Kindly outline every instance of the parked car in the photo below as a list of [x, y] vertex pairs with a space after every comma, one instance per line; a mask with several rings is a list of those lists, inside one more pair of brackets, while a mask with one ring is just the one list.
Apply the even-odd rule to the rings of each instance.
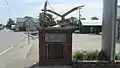
[[11, 30], [14, 30], [15, 29], [15, 25], [11, 25]]

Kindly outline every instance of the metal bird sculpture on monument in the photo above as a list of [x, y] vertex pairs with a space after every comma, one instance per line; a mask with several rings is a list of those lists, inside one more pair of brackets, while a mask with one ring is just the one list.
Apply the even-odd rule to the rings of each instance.
[[[56, 12], [51, 10], [49, 10], [45, 8], [47, 7], [47, 1], [45, 2], [44, 9], [41, 10], [44, 11], [44, 17], [45, 17], [45, 15], [47, 15], [47, 13], [46, 12], [49, 12], [52, 13], [58, 16], [61, 18], [60, 22], [58, 23], [59, 25], [64, 27], [64, 26], [67, 26], [69, 24], [69, 20], [68, 19], [65, 19], [66, 16], [74, 11], [78, 9], [80, 9], [86, 5], [82, 5], [82, 6], [77, 6], [78, 7], [73, 8], [65, 13], [63, 14], [60, 14]], [[45, 18], [44, 19], [45, 19]]]

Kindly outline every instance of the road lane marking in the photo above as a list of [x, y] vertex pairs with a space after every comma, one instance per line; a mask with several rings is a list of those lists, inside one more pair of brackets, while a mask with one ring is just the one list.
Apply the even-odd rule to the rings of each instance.
[[[6, 53], [11, 50], [18, 45], [25, 41], [27, 39], [23, 39], [25, 40], [20, 41], [20, 43], [14, 45], [8, 48], [2, 52], [1, 51], [0, 56]], [[25, 34], [22, 34], [22, 35], [24, 38], [27, 37]]]
[[7, 52], [11, 50], [14, 46], [11, 46], [11, 47], [7, 49], [1, 53], [0, 52], [0, 56]]
[[19, 41], [21, 42], [12, 46], [0, 53], [0, 56], [6, 53], [11, 50], [18, 45], [19, 45], [25, 41], [26, 40], [21, 40], [23, 41]]

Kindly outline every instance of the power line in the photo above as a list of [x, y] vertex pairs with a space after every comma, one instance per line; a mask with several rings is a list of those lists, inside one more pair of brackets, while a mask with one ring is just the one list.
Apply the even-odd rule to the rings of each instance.
[[8, 16], [10, 19], [10, 9], [8, 0], [5, 0], [7, 6]]
[[7, 5], [8, 7], [8, 0], [5, 0]]

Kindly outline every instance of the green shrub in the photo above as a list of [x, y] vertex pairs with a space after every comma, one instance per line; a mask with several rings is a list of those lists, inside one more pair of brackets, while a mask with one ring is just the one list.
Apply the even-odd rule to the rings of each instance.
[[120, 50], [117, 54], [116, 52], [115, 58], [116, 60], [120, 60]]
[[85, 56], [87, 56], [87, 60], [97, 60], [98, 59], [99, 51], [97, 50], [93, 51], [89, 51], [87, 55]]
[[99, 52], [98, 50], [92, 51], [88, 50], [88, 51], [83, 50], [81, 51], [76, 51], [73, 55], [73, 59], [78, 60], [97, 60]]
[[[108, 60], [108, 58], [104, 52], [103, 51], [93, 50], [89, 51], [91, 50], [83, 50], [81, 51], [77, 51], [73, 53], [73, 59], [76, 60], [101, 60], [99, 61], [104, 60]], [[115, 59], [116, 60], [120, 60], [120, 52], [118, 52], [117, 54], [116, 52]]]
[[73, 59], [78, 60], [83, 60], [83, 53], [80, 51], [76, 51], [73, 55]]

